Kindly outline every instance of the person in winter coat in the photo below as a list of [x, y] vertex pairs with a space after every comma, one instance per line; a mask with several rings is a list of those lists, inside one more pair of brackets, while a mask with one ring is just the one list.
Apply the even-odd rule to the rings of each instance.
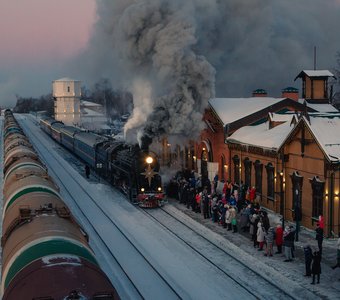
[[249, 229], [249, 223], [251, 211], [250, 206], [249, 204], [247, 207], [242, 209], [241, 211], [240, 222], [240, 229], [242, 229], [244, 233], [245, 232]]
[[89, 178], [90, 174], [90, 169], [89, 165], [86, 164], [85, 167], [85, 172], [86, 178]]
[[305, 267], [305, 275], [303, 276], [311, 276], [311, 265], [313, 257], [312, 249], [311, 249], [310, 245], [306, 245], [304, 248]]
[[321, 254], [319, 251], [315, 251], [313, 254], [312, 267], [312, 273], [313, 277], [312, 278], [312, 283], [310, 284], [315, 284], [315, 275], [317, 275], [317, 281], [318, 285], [320, 283], [321, 265]]
[[320, 214], [318, 218], [318, 221], [319, 227], [323, 229], [324, 231], [324, 218], [322, 214]]
[[237, 212], [235, 208], [235, 207], [232, 206], [229, 210], [230, 212], [231, 223], [233, 231], [233, 233], [237, 232]]
[[259, 245], [259, 247], [258, 251], [262, 251], [263, 249], [264, 244], [265, 240], [265, 232], [261, 222], [258, 222], [257, 227], [257, 241]]
[[225, 221], [227, 229], [227, 231], [233, 230], [232, 229], [232, 224], [231, 226], [232, 219], [231, 210], [229, 206], [227, 204], [227, 209], [225, 215]]
[[284, 262], [288, 262], [292, 261], [292, 248], [294, 243], [295, 231], [292, 231], [290, 227], [288, 226], [286, 226], [286, 227], [283, 234], [283, 243], [285, 254], [285, 258]]
[[249, 193], [249, 198], [250, 202], [254, 202], [256, 194], [256, 189], [254, 185], [250, 190]]
[[262, 210], [260, 213], [260, 216], [261, 222], [263, 226], [266, 231], [269, 229], [270, 225], [269, 217], [268, 216], [267, 212]]
[[195, 195], [196, 205], [195, 212], [198, 213], [202, 212], [201, 211], [201, 204], [202, 192], [197, 192], [196, 197]]
[[275, 231], [274, 227], [270, 227], [267, 232], [265, 232], [266, 247], [265, 256], [273, 256], [273, 245], [275, 237]]
[[317, 228], [315, 229], [316, 235], [315, 239], [317, 240], [319, 251], [321, 256], [322, 254], [322, 247], [323, 239], [324, 235], [323, 228], [321, 228], [319, 221], [317, 224]]
[[333, 269], [337, 269], [335, 268], [340, 267], [340, 233], [338, 234], [337, 249], [337, 263], [336, 265], [331, 268]]
[[275, 243], [277, 247], [277, 249], [276, 254], [280, 254], [282, 253], [283, 237], [283, 229], [281, 225], [279, 223], [276, 227], [275, 236]]
[[260, 218], [258, 215], [259, 214], [253, 214], [251, 220], [251, 227], [250, 231], [252, 235], [252, 240], [254, 244], [254, 248], [258, 247], [257, 236], [257, 228]]

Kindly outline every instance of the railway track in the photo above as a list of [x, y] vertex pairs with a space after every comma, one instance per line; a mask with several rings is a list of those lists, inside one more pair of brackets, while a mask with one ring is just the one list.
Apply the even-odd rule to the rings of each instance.
[[[83, 227], [87, 229], [91, 240], [95, 240], [92, 246], [96, 254], [105, 251], [102, 255], [108, 263], [103, 266], [104, 271], [111, 274], [110, 278], [115, 277], [127, 277], [125, 282], [112, 280], [118, 292], [123, 291], [130, 291], [122, 298], [144, 299], [207, 299], [207, 294], [211, 293], [211, 284], [216, 284], [217, 294], [221, 297], [227, 299], [235, 299], [235, 295], [240, 298], [247, 297], [247, 299], [301, 299], [301, 289], [292, 288], [290, 293], [264, 277], [262, 273], [250, 269], [247, 265], [233, 256], [224, 249], [222, 244], [213, 245], [202, 233], [193, 231], [181, 218], [176, 218], [169, 210], [171, 206], [160, 209], [146, 211], [136, 208], [132, 209], [139, 214], [133, 217], [144, 216], [155, 230], [162, 230], [165, 234], [164, 242], [171, 253], [172, 244], [167, 240], [174, 240], [182, 245], [191, 256], [195, 256], [194, 260], [204, 264], [204, 268], [213, 269], [213, 273], [209, 271], [209, 277], [206, 282], [207, 286], [199, 287], [196, 291], [192, 290], [193, 286], [180, 282], [181, 278], [175, 278], [179, 272], [170, 269], [176, 268], [168, 264], [166, 254], [153, 252], [141, 241], [128, 230], [121, 230], [121, 224], [116, 224], [113, 211], [109, 211], [98, 204], [99, 200], [84, 188], [88, 183], [85, 179], [81, 182], [76, 182], [72, 172], [78, 173], [68, 162], [63, 161], [62, 165], [55, 170], [49, 168], [52, 175], [58, 182], [67, 195], [64, 199], [69, 198], [75, 210], [80, 212], [76, 215]], [[41, 145], [40, 155], [45, 162], [58, 161], [55, 152], [50, 150], [52, 141], [47, 136], [35, 137], [33, 132], [26, 132], [34, 144]], [[187, 259], [182, 260], [180, 256], [178, 260], [182, 262], [182, 270], [193, 267]], [[97, 224], [93, 218], [93, 211], [100, 212], [101, 225]], [[28, 131], [32, 129], [33, 123], [25, 121], [24, 129]], [[132, 208], [125, 200], [128, 211]], [[187, 236], [195, 236], [195, 238], [188, 240]], [[307, 291], [307, 299], [312, 299]], [[65, 175], [71, 180], [65, 181]], [[154, 256], [158, 258], [158, 262], [154, 260]], [[134, 257], [132, 261], [126, 257]], [[80, 197], [82, 204], [77, 202]], [[76, 191], [72, 190], [77, 185]], [[141, 228], [136, 227], [136, 232]], [[139, 265], [136, 271], [135, 265]], [[254, 286], [260, 287], [254, 290]], [[143, 221], [143, 226], [147, 227]], [[271, 276], [268, 272], [267, 276]]]
[[[70, 199], [81, 215], [78, 216], [84, 228], [91, 229], [90, 239], [94, 239], [94, 235], [97, 242], [101, 244], [100, 248], [106, 248], [106, 258], [109, 254], [111, 263], [117, 267], [110, 272], [115, 273], [118, 266], [131, 285], [128, 289], [132, 290], [133, 299], [141, 299], [148, 298], [147, 286], [143, 286], [136, 284], [136, 277], [147, 274], [148, 280], [158, 287], [162, 292], [164, 299], [181, 299], [180, 295], [175, 290], [153, 265], [150, 261], [135, 245], [128, 235], [122, 231], [116, 223], [108, 213], [100, 207], [94, 198], [87, 191], [83, 184], [77, 181], [67, 168], [62, 168], [64, 173], [49, 168], [49, 173], [67, 195], [66, 199]], [[20, 124], [31, 141], [40, 157], [47, 165], [60, 161], [54, 152], [49, 150], [43, 140], [38, 140], [29, 127], [23, 125], [19, 117], [18, 120]], [[99, 215], [101, 223], [105, 224], [105, 233], [102, 228], [91, 216], [94, 208]], [[119, 253], [118, 244], [121, 251], [123, 250], [126, 257], [133, 257], [133, 262], [127, 263], [127, 259], [121, 259]], [[84, 210], [84, 202], [91, 205], [91, 210]], [[77, 185], [76, 198], [72, 188]], [[69, 179], [66, 183], [63, 175], [67, 175]], [[137, 269], [143, 270], [143, 274], [138, 274]], [[80, 197], [82, 200], [82, 205], [77, 201]], [[134, 267], [138, 264], [138, 268]]]
[[186, 223], [182, 217], [176, 217], [175, 208], [166, 206], [158, 209], [146, 210], [142, 211], [148, 215], [185, 244], [192, 249], [193, 253], [202, 257], [216, 269], [216, 273], [222, 273], [226, 278], [226, 280], [233, 281], [235, 285], [238, 285], [245, 289], [253, 296], [258, 299], [301, 299], [301, 294], [302, 290], [298, 293], [293, 289], [282, 288], [282, 282], [274, 281], [269, 274], [265, 272], [261, 269], [257, 270], [250, 266], [242, 257], [243, 253], [231, 253], [234, 251], [228, 251], [225, 246], [217, 241], [207, 237], [206, 232], [198, 230], [191, 224]]

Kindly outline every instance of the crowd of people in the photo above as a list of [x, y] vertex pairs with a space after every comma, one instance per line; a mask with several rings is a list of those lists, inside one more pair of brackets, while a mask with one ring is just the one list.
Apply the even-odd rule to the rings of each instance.
[[[247, 187], [241, 180], [240, 184], [233, 183], [229, 180], [223, 183], [223, 189], [217, 189], [218, 179], [217, 175], [211, 183], [207, 178], [203, 183], [200, 177], [196, 178], [192, 172], [186, 176], [181, 175], [173, 178], [167, 189], [167, 195], [178, 200], [188, 208], [197, 213], [201, 213], [205, 219], [211, 218], [212, 222], [217, 223], [228, 231], [235, 233], [239, 231], [248, 232], [253, 243], [254, 248], [264, 252], [264, 256], [272, 257], [275, 254], [284, 254], [284, 262], [291, 262], [294, 258], [295, 244], [295, 228], [291, 225], [287, 225], [283, 229], [281, 224], [271, 224], [266, 210], [261, 208], [259, 200], [256, 195], [256, 191], [255, 187]], [[312, 251], [310, 244], [304, 247], [305, 262], [306, 268], [305, 276], [312, 277], [311, 284], [320, 283], [322, 248], [322, 244], [324, 236], [324, 224], [322, 215], [320, 215], [315, 232], [316, 234], [315, 238], [318, 244], [318, 250]], [[333, 268], [340, 267], [340, 235], [339, 235], [337, 255], [338, 258], [337, 263]], [[274, 246], [276, 250], [274, 253]]]

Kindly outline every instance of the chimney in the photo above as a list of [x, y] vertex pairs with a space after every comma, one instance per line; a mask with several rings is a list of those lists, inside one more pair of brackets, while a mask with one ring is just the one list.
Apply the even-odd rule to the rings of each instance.
[[262, 89], [257, 89], [252, 92], [252, 97], [267, 97], [267, 94], [266, 90]]
[[289, 98], [295, 101], [298, 101], [299, 97], [299, 90], [297, 88], [291, 87], [287, 87], [283, 89], [282, 90], [282, 98]]

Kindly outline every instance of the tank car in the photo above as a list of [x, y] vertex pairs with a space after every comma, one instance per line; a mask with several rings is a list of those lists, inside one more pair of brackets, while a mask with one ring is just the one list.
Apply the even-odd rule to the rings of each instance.
[[116, 291], [105, 274], [100, 268], [93, 252], [88, 243], [88, 236], [75, 220], [66, 205], [60, 197], [58, 188], [48, 174], [46, 168], [40, 160], [12, 115], [6, 110], [4, 132], [5, 139], [4, 164], [4, 198], [2, 235], [1, 242], [3, 248], [2, 255], [2, 271], [1, 292], [4, 300], [13, 299], [120, 299]]

